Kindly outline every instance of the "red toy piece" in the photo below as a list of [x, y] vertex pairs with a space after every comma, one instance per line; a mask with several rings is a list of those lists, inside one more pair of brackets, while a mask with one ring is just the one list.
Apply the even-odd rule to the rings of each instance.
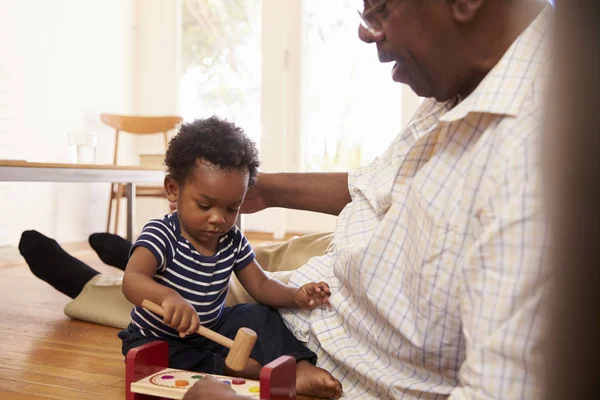
[[156, 397], [148, 395], [140, 394], [131, 392], [131, 383], [139, 380], [156, 373], [168, 367], [169, 358], [167, 342], [159, 341], [155, 341], [132, 349], [127, 353], [126, 360], [126, 400], [145, 400], [156, 399]]
[[290, 356], [282, 356], [263, 367], [260, 372], [260, 400], [283, 400], [296, 399], [296, 362], [294, 358]]
[[[157, 378], [152, 376], [168, 368], [168, 343], [160, 341], [155, 341], [130, 350], [126, 357], [126, 400], [145, 400], [171, 398], [181, 398], [183, 393], [181, 389], [177, 389], [177, 396], [171, 397], [172, 393], [169, 389], [167, 393], [161, 392], [162, 396], [136, 393], [131, 391], [131, 383], [136, 383], [136, 391], [144, 384], [137, 381]], [[262, 368], [260, 374], [260, 400], [296, 400], [296, 367], [295, 358], [288, 356], [282, 356]], [[243, 382], [235, 378], [232, 382], [234, 387]], [[191, 374], [188, 372], [178, 371], [182, 373]], [[251, 387], [250, 391], [255, 390]]]

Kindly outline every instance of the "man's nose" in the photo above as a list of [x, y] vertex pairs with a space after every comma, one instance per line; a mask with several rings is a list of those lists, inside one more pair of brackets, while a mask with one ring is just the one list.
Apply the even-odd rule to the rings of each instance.
[[380, 41], [384, 38], [384, 34], [383, 31], [378, 32], [374, 34], [372, 33], [365, 27], [361, 24], [359, 24], [358, 33], [359, 39], [362, 41], [366, 43], [375, 43]]

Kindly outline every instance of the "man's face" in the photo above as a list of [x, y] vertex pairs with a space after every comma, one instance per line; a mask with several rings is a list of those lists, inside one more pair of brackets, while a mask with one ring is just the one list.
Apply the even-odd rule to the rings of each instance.
[[[456, 26], [451, 8], [445, 0], [395, 0], [381, 1], [365, 1], [365, 12], [379, 23], [380, 34], [373, 34], [361, 25], [359, 31], [359, 38], [367, 43], [376, 43], [380, 62], [394, 62], [391, 73], [395, 81], [407, 84], [421, 97], [435, 97], [439, 102], [453, 98], [461, 88], [460, 77], [465, 71], [459, 70], [461, 55], [456, 46], [457, 40]], [[368, 11], [373, 6], [373, 12]]]

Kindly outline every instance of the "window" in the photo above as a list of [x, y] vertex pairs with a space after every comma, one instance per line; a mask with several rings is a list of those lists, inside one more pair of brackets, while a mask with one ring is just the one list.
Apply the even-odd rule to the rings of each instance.
[[303, 157], [304, 169], [310, 171], [347, 171], [369, 162], [382, 153], [400, 131], [402, 123], [401, 106], [401, 85], [391, 82], [391, 64], [379, 63], [374, 45], [368, 45], [360, 41], [357, 36], [359, 20], [355, 0], [305, 0], [306, 41], [305, 58], [305, 114], [303, 135], [304, 151]]
[[180, 96], [179, 103], [182, 116], [186, 121], [216, 115], [233, 120], [240, 126], [259, 144], [260, 140], [261, 32], [261, 0], [184, 0], [182, 10], [182, 76], [180, 82]]

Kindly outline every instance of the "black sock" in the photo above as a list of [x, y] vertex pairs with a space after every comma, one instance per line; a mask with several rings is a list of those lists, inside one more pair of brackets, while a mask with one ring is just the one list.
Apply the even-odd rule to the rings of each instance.
[[65, 252], [55, 240], [51, 239], [36, 231], [32, 230], [23, 232], [19, 244], [19, 250], [21, 254], [25, 259], [34, 275], [46, 282], [62, 293], [74, 299], [81, 291], [86, 283], [99, 272]]
[[91, 246], [96, 252], [102, 261], [107, 264], [123, 270], [125, 270], [129, 257], [129, 253], [133, 244], [120, 236], [108, 233], [95, 233], [89, 236], [89, 242]]

